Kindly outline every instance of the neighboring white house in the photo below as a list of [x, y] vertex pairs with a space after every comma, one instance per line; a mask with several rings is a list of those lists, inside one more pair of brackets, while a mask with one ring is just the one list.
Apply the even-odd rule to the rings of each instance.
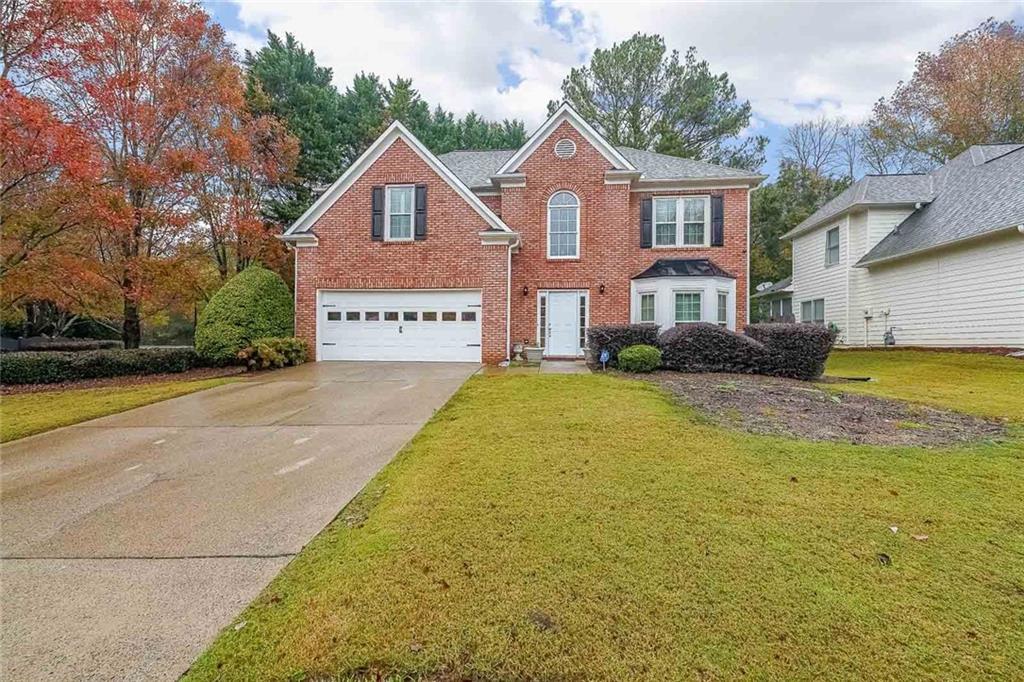
[[993, 346], [1024, 347], [1024, 144], [976, 145], [929, 174], [865, 176], [782, 237], [792, 241], [793, 314], [798, 321], [833, 324], [839, 328], [839, 343], [849, 345], [883, 345], [886, 330], [891, 330], [897, 345], [928, 346]]

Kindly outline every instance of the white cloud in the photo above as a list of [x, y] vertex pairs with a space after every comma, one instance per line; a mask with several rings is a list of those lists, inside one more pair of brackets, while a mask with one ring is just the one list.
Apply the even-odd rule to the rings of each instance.
[[[524, 118], [531, 127], [543, 121], [547, 100], [558, 98], [560, 83], [569, 70], [600, 46], [608, 46], [638, 31], [663, 34], [669, 46], [683, 51], [692, 44], [715, 71], [728, 71], [741, 97], [752, 100], [756, 128], [771, 123], [784, 125], [825, 113], [863, 119], [875, 101], [912, 73], [917, 52], [936, 49], [948, 36], [972, 28], [989, 16], [1006, 17], [1024, 10], [1024, 1], [956, 3], [816, 3], [683, 3], [648, 5], [555, 0], [555, 28], [544, 22], [540, 4], [490, 3], [466, 4], [266, 3], [241, 1], [239, 17], [251, 31], [291, 32], [317, 55], [318, 61], [333, 68], [336, 84], [343, 89], [359, 71], [372, 71], [386, 78], [409, 76], [425, 98], [461, 115], [472, 109], [490, 118]], [[523, 79], [517, 86], [504, 88], [496, 65], [504, 61]], [[229, 34], [242, 49], [259, 46], [250, 36], [234, 31]]]

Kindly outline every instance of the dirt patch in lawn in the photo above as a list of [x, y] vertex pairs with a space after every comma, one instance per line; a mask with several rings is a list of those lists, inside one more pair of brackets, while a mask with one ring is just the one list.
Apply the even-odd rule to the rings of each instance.
[[831, 391], [807, 382], [763, 376], [730, 374], [658, 372], [650, 377], [685, 403], [696, 408], [714, 422], [754, 433], [793, 436], [814, 441], [838, 441], [859, 444], [904, 446], [940, 446], [1002, 437], [1006, 427], [1000, 422], [922, 405], [864, 395]]
[[200, 380], [242, 374], [246, 372], [245, 367], [225, 367], [221, 368], [200, 368], [178, 373], [167, 373], [125, 376], [46, 384], [0, 385], [0, 395], [9, 395], [55, 391], [63, 391], [71, 389], [83, 389], [127, 386], [167, 382], [172, 381], [187, 381]]

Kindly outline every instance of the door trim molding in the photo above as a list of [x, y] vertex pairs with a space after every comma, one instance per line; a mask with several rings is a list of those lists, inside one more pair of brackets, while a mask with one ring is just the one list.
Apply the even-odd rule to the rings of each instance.
[[[589, 327], [591, 308], [589, 289], [537, 289], [536, 296], [536, 314], [535, 329], [538, 343], [543, 339], [544, 357], [558, 358], [571, 357], [580, 358], [585, 356], [585, 348], [581, 346], [577, 348], [576, 356], [549, 355], [548, 350], [549, 346], [547, 335], [547, 330], [541, 328], [540, 317], [540, 306], [541, 298], [553, 293], [574, 293], [585, 297], [586, 305], [584, 320], [584, 329]], [[546, 299], [546, 316], [550, 322], [550, 301]], [[578, 314], [577, 317], [577, 338], [580, 334]]]

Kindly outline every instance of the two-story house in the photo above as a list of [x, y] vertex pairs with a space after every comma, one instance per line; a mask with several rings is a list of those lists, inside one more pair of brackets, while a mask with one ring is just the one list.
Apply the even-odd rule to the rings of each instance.
[[609, 144], [569, 106], [563, 105], [535, 132], [521, 149], [498, 151], [458, 151], [435, 156], [397, 121], [281, 236], [295, 249], [296, 332], [316, 349], [316, 360], [394, 360], [500, 362], [509, 358], [513, 343], [538, 343], [547, 357], [582, 357], [588, 325], [652, 321], [665, 328], [678, 323], [706, 321], [737, 329], [747, 320], [749, 191], [765, 178], [746, 171]]
[[792, 241], [792, 284], [793, 312], [799, 321], [834, 325], [839, 328], [839, 342], [848, 345], [883, 345], [888, 340], [899, 345], [952, 347], [963, 346], [1024, 347], [1024, 144], [975, 145], [929, 174], [866, 175], [782, 237]]

